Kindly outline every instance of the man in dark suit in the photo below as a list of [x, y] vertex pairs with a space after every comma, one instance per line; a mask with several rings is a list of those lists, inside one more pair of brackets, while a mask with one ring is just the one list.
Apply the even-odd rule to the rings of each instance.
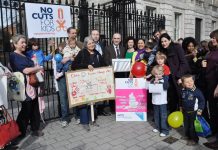
[[95, 43], [96, 44], [95, 48], [103, 57], [105, 48], [105, 43], [100, 41], [100, 34], [98, 30], [95, 29], [91, 31], [91, 36]]
[[124, 47], [120, 45], [121, 41], [121, 37], [120, 33], [114, 33], [113, 36], [112, 40], [112, 44], [108, 46], [105, 48], [105, 52], [103, 56], [104, 58], [105, 63], [107, 66], [111, 66], [112, 64], [112, 59], [120, 58], [124, 58], [125, 56], [125, 49]]
[[[112, 59], [116, 59], [125, 58], [125, 49], [124, 47], [120, 45], [121, 41], [121, 34], [119, 33], [114, 33], [113, 36], [112, 40], [112, 44], [108, 46], [105, 48], [105, 52], [103, 56], [105, 63], [108, 66], [112, 66]], [[113, 100], [109, 101], [110, 109], [110, 110], [113, 114], [115, 111], [115, 102], [116, 101]], [[117, 78], [124, 78], [126, 74], [118, 72], [114, 74], [114, 77]]]

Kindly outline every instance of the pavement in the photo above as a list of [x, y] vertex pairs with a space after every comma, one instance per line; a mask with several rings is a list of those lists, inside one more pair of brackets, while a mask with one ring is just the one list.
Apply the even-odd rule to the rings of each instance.
[[47, 122], [42, 131], [46, 134], [42, 137], [35, 137], [28, 135], [25, 139], [20, 142], [18, 150], [209, 150], [208, 148], [204, 147], [202, 143], [213, 140], [213, 138], [206, 139], [201, 137], [198, 146], [186, 146], [186, 141], [180, 139], [183, 132], [183, 128], [175, 129], [170, 130], [169, 136], [165, 137], [160, 137], [158, 133], [152, 132], [153, 126], [152, 118], [148, 118], [148, 122], [116, 122], [115, 115], [110, 116], [99, 116], [97, 122], [101, 127], [91, 126], [91, 131], [87, 132], [81, 125], [76, 125], [76, 122], [73, 118], [68, 127], [62, 128], [58, 119]]

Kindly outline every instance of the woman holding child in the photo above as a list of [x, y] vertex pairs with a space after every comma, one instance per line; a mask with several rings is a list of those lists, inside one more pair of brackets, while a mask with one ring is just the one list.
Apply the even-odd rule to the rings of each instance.
[[179, 105], [179, 100], [181, 100], [181, 89], [179, 85], [180, 83], [181, 85], [181, 78], [184, 74], [188, 73], [190, 69], [189, 68], [187, 61], [185, 58], [184, 54], [184, 50], [182, 48], [180, 44], [175, 43], [172, 41], [170, 36], [166, 33], [165, 33], [160, 36], [159, 45], [159, 51], [164, 53], [167, 57], [167, 62], [166, 62], [170, 69], [171, 75], [170, 73], [169, 81], [169, 85], [170, 85], [168, 90], [169, 98], [169, 108], [170, 112], [172, 112], [176, 111]]
[[14, 72], [20, 72], [24, 75], [25, 83], [25, 90], [26, 98], [22, 103], [21, 111], [20, 111], [18, 115], [17, 120], [18, 125], [21, 132], [21, 137], [24, 137], [26, 134], [27, 127], [30, 122], [32, 133], [32, 135], [37, 136], [42, 136], [45, 134], [39, 130], [40, 124], [40, 117], [38, 101], [38, 97], [36, 92], [36, 88], [32, 87], [29, 83], [29, 74], [38, 72], [42, 70], [43, 68], [38, 65], [34, 67], [34, 62], [29, 58], [25, 55], [26, 47], [26, 37], [22, 35], [16, 35], [12, 37], [13, 44], [15, 48], [14, 53], [13, 51], [10, 55], [10, 63], [11, 67]]

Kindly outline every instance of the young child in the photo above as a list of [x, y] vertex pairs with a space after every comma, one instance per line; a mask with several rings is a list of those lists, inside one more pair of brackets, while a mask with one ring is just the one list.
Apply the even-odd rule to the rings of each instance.
[[[39, 45], [36, 39], [35, 38], [31, 38], [30, 40], [29, 38], [28, 44], [28, 48], [31, 49], [26, 52], [26, 56], [32, 59], [33, 60], [35, 65], [38, 65], [42, 67], [43, 69], [44, 67], [44, 62], [51, 60], [53, 56], [50, 54], [47, 56], [46, 57], [41, 49], [39, 49]], [[44, 73], [42, 72], [37, 72], [36, 75], [39, 82], [40, 92], [38, 96], [41, 97], [45, 96], [44, 95], [45, 90], [44, 89]]]
[[168, 76], [164, 76], [164, 70], [162, 66], [157, 65], [155, 66], [154, 66], [151, 72], [154, 77], [151, 81], [150, 83], [153, 84], [163, 84], [163, 91], [160, 91], [160, 93], [152, 93], [152, 101], [154, 112], [154, 119], [156, 128], [152, 130], [154, 131], [152, 132], [160, 132], [160, 136], [163, 137], [167, 136], [169, 134], [169, 130], [167, 122], [167, 96], [168, 80]]
[[59, 77], [63, 76], [65, 72], [68, 72], [66, 71], [71, 70], [71, 64], [73, 63], [74, 59], [80, 50], [80, 48], [76, 45], [76, 41], [72, 39], [69, 39], [67, 43], [66, 44], [62, 43], [59, 46], [59, 54], [60, 52], [63, 56], [63, 58], [65, 61], [64, 63], [63, 61], [58, 63], [57, 61], [57, 65], [56, 68], [57, 70], [57, 76]]
[[205, 106], [205, 99], [201, 91], [195, 87], [194, 80], [192, 75], [185, 75], [180, 79], [182, 80], [182, 84], [184, 88], [182, 90], [182, 109], [184, 117], [184, 121], [185, 135], [186, 136], [181, 139], [186, 139], [188, 140], [187, 145], [192, 146], [190, 145], [195, 145], [197, 144], [199, 139], [197, 135], [196, 134], [194, 126], [194, 120], [196, 119], [196, 115], [201, 115], [203, 110]]
[[[163, 67], [164, 72], [164, 76], [169, 76], [170, 75], [170, 71], [169, 67], [165, 64], [167, 57], [164, 53], [158, 52], [157, 51], [156, 57], [155, 57], [157, 65]], [[145, 77], [148, 78], [149, 78], [153, 75], [151, 74], [150, 74]]]

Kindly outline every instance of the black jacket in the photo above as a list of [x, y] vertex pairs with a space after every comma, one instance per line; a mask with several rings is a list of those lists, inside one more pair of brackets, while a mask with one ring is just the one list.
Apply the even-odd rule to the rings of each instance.
[[187, 60], [185, 58], [184, 51], [180, 45], [176, 43], [172, 43], [172, 41], [170, 45], [167, 49], [161, 49], [159, 50], [167, 55], [167, 63], [170, 69], [172, 76], [177, 80], [179, 79], [184, 75], [188, 73], [190, 73], [190, 69]]
[[100, 53], [96, 50], [94, 50], [94, 55], [92, 58], [88, 50], [86, 49], [82, 49], [78, 54], [72, 64], [72, 68], [73, 70], [78, 69], [88, 69], [88, 65], [92, 65], [95, 68], [104, 66], [104, 62], [102, 57]]
[[205, 99], [201, 91], [198, 89], [197, 88], [189, 89], [184, 88], [183, 90], [182, 88], [182, 106], [183, 110], [188, 111], [194, 111], [195, 104], [196, 106], [197, 104], [197, 110], [199, 110], [203, 111], [205, 106]]

